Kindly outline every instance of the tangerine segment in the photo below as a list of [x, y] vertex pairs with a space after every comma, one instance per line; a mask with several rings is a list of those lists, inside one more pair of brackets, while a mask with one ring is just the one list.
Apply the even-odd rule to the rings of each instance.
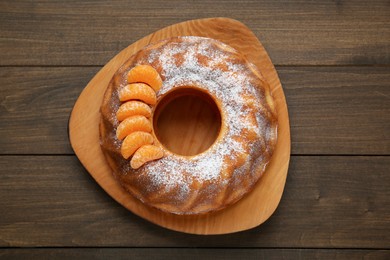
[[116, 133], [118, 139], [121, 140], [133, 132], [137, 131], [150, 132], [152, 131], [152, 125], [150, 121], [144, 116], [138, 115], [134, 116], [132, 116], [127, 118], [123, 121], [121, 122], [117, 128]]
[[131, 83], [120, 89], [119, 93], [119, 97], [120, 101], [137, 100], [138, 100], [142, 101], [151, 105], [155, 105], [156, 103], [156, 94], [152, 88], [146, 84], [144, 83]]
[[130, 165], [133, 169], [137, 169], [147, 162], [158, 159], [162, 158], [164, 154], [161, 148], [157, 146], [148, 144], [149, 145], [144, 145], [137, 150], [134, 154], [131, 160]]
[[153, 137], [151, 134], [144, 132], [138, 131], [132, 133], [125, 138], [122, 144], [121, 149], [121, 153], [124, 158], [127, 159], [134, 154], [137, 150], [139, 148], [144, 145], [151, 144], [153, 143]]
[[148, 65], [137, 65], [130, 70], [127, 77], [128, 83], [136, 83], [140, 82], [145, 83], [152, 87], [155, 91], [157, 91], [161, 88], [162, 84], [162, 80], [159, 74], [152, 66]]
[[151, 108], [146, 104], [142, 102], [138, 101], [128, 101], [120, 106], [116, 114], [118, 121], [122, 121], [129, 117], [136, 115], [141, 115], [150, 118], [152, 113]]

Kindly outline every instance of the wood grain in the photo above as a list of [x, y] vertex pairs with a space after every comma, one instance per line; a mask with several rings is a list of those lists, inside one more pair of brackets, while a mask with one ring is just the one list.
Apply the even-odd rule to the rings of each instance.
[[187, 248], [183, 249], [173, 248], [87, 248], [83, 249], [77, 248], [69, 248], [53, 249], [49, 248], [41, 249], [5, 249], [0, 252], [0, 258], [5, 259], [25, 258], [32, 259], [68, 259], [72, 258], [95, 259], [152, 259], [165, 259], [174, 257], [178, 259], [208, 259], [212, 258], [219, 259], [299, 259], [366, 259], [384, 260], [390, 257], [390, 250], [353, 250], [331, 249], [322, 250], [308, 249], [221, 249]]
[[78, 162], [76, 156], [36, 156], [33, 161], [30, 156], [0, 156], [0, 209], [0, 247], [34, 247], [38, 246], [89, 247], [242, 247], [355, 248], [389, 248], [390, 226], [388, 225], [390, 217], [390, 208], [385, 206], [390, 204], [389, 174], [390, 156], [292, 156], [290, 169], [284, 194], [277, 211], [266, 223], [257, 228], [244, 232], [219, 236], [202, 236], [190, 235], [172, 231], [154, 225], [134, 215], [111, 199], [93, 180]]
[[165, 147], [174, 153], [189, 156], [199, 154], [207, 150], [217, 140], [221, 127], [221, 116], [218, 107], [212, 99], [207, 95], [201, 93], [190, 91], [187, 89], [181, 89], [183, 91], [177, 90], [171, 95], [165, 97], [163, 101], [160, 101], [154, 112], [154, 131], [156, 136]]
[[285, 88], [289, 111], [292, 122], [291, 126], [293, 139], [293, 147], [292, 152], [298, 154], [390, 154], [390, 72], [389, 68], [369, 67], [357, 68], [303, 68], [297, 67], [295, 68], [282, 68], [281, 73], [281, 78], [283, 85], [285, 78], [288, 83]]
[[[390, 90], [389, 86], [390, 78], [390, 67], [276, 67], [284, 88], [288, 105], [291, 122], [292, 144], [292, 154], [390, 154]], [[1, 87], [0, 98], [0, 140], [1, 154], [73, 154], [68, 139], [66, 127], [71, 109], [80, 92], [101, 67], [61, 67], [57, 68], [37, 67], [0, 67], [0, 83]]]
[[63, 2], [43, 1], [17, 1], [8, 0], [0, 2], [0, 20], [2, 25], [0, 29], [0, 65], [103, 65], [121, 50], [144, 36], [169, 25], [188, 20], [209, 17], [228, 17], [239, 20], [249, 27], [263, 43], [275, 64], [323, 65], [378, 64], [390, 64], [390, 23], [389, 19], [390, 7], [386, 0], [368, 2], [363, 0], [349, 1], [275, 1], [254, 1], [249, 0], [237, 1], [211, 1], [205, 0], [193, 2], [175, 0], [167, 2], [163, 5], [157, 1], [128, 1], [122, 0], [111, 3], [102, 0], [91, 3], [77, 0]]
[[[286, 101], [281, 84], [276, 71], [264, 48], [253, 33], [243, 24], [238, 21], [226, 18], [211, 18], [209, 19], [193, 20], [169, 26], [146, 36], [123, 50], [105, 65], [91, 80], [81, 93], [74, 106], [69, 121], [69, 137], [73, 150], [83, 165], [99, 185], [112, 197], [130, 211], [156, 224], [173, 230], [195, 234], [223, 234], [237, 232], [249, 229], [259, 225], [266, 221], [277, 208], [283, 191], [288, 169], [290, 154], [290, 128]], [[100, 146], [100, 139], [99, 126], [101, 119], [100, 109], [107, 86], [116, 71], [134, 54], [148, 44], [155, 43], [167, 38], [178, 36], [189, 36], [189, 35], [213, 38], [231, 46], [241, 53], [262, 72], [262, 76], [269, 85], [270, 93], [273, 97], [278, 122], [277, 131], [277, 141], [271, 158], [263, 175], [256, 183], [253, 189], [237, 202], [222, 210], [206, 214], [189, 215], [183, 216], [169, 213], [147, 206], [139, 200], [129, 194], [115, 179]]]

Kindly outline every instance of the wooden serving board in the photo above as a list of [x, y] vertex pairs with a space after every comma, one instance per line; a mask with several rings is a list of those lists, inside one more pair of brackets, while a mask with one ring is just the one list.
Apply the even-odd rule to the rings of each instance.
[[[201, 234], [220, 234], [236, 232], [249, 229], [258, 226], [269, 218], [278, 206], [283, 192], [287, 174], [290, 156], [290, 134], [289, 121], [286, 100], [277, 74], [271, 61], [262, 45], [250, 29], [238, 21], [226, 18], [210, 18], [183, 22], [164, 28], [141, 39], [123, 50], [104, 66], [88, 84], [79, 96], [72, 111], [69, 123], [69, 134], [71, 144], [80, 161], [101, 187], [118, 202], [135, 214], [165, 228], [188, 233]], [[183, 216], [166, 213], [146, 206], [126, 192], [115, 180], [101, 150], [99, 140], [99, 133], [100, 107], [105, 90], [114, 73], [130, 56], [148, 44], [167, 38], [184, 35], [200, 36], [213, 38], [232, 46], [246, 56], [249, 61], [257, 65], [270, 85], [275, 99], [278, 113], [278, 141], [274, 154], [267, 170], [251, 192], [237, 203], [223, 210], [209, 214], [194, 216]]]

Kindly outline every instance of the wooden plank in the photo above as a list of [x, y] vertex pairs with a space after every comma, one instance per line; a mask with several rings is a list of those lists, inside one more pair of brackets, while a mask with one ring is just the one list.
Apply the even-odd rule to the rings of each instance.
[[68, 140], [67, 125], [71, 110], [79, 94], [89, 81], [100, 68], [96, 67], [88, 68], [69, 67], [55, 68], [29, 67], [31, 68], [0, 68], [0, 83], [1, 87], [0, 98], [0, 120], [1, 124], [0, 131], [0, 141], [1, 153], [11, 154], [18, 153], [73, 153]]
[[39, 249], [4, 249], [0, 251], [0, 258], [5, 259], [25, 258], [32, 259], [125, 259], [185, 259], [279, 259], [371, 259], [380, 260], [389, 259], [390, 255], [390, 250], [353, 250], [331, 249], [322, 249], [318, 250], [314, 249], [216, 249], [194, 248], [100, 248], [47, 248]]
[[[292, 137], [292, 154], [390, 154], [390, 90], [389, 86], [390, 78], [390, 67], [276, 67], [284, 88], [288, 105]], [[0, 84], [2, 89], [0, 93], [0, 140], [1, 154], [72, 154], [67, 135], [67, 126], [69, 115], [75, 100], [88, 82], [100, 68], [96, 67], [61, 67], [57, 68], [37, 67], [1, 67], [0, 72]]]
[[390, 8], [386, 0], [368, 2], [363, 0], [343, 2], [337, 1], [270, 1], [198, 1], [194, 2], [170, 1], [162, 6], [159, 1], [144, 1], [130, 2], [122, 0], [113, 2], [101, 1], [88, 2], [76, 0], [63, 2], [43, 1], [14, 1], [9, 0], [0, 2], [0, 65], [103, 65], [121, 50], [144, 36], [169, 25], [187, 20], [208, 17], [218, 17], [225, 16], [239, 20], [247, 25], [261, 40], [275, 64], [289, 64], [312, 65], [325, 64], [329, 65], [364, 64], [390, 64], [390, 22], [389, 18]]
[[292, 153], [299, 154], [390, 154], [390, 69], [381, 67], [338, 67], [334, 68], [324, 67], [284, 67], [279, 69], [281, 82], [284, 87], [289, 111], [292, 141]]
[[199, 236], [180, 233], [161, 228], [137, 217], [115, 202], [103, 191], [85, 171], [74, 156], [0, 156], [0, 207], [2, 211], [0, 218], [0, 246], [7, 247], [65, 246], [172, 247], [257, 247], [346, 248], [388, 249], [390, 233], [390, 210], [388, 206], [390, 201], [389, 176], [390, 156], [293, 156], [283, 198], [275, 214], [264, 224], [252, 230], [221, 236]]

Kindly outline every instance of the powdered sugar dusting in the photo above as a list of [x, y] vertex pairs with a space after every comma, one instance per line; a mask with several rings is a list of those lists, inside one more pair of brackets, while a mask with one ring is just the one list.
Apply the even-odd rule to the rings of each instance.
[[[155, 186], [165, 185], [167, 192], [180, 186], [184, 197], [188, 195], [190, 183], [183, 173], [187, 173], [201, 183], [206, 182], [220, 182], [222, 169], [227, 162], [224, 161], [226, 156], [234, 161], [236, 156], [242, 153], [252, 153], [247, 150], [248, 144], [236, 141], [233, 137], [239, 137], [244, 129], [250, 129], [260, 136], [262, 130], [261, 119], [254, 123], [245, 121], [245, 116], [254, 111], [248, 111], [246, 100], [242, 94], [251, 95], [258, 101], [258, 91], [249, 80], [247, 68], [242, 64], [230, 60], [229, 52], [236, 52], [228, 46], [224, 46], [227, 51], [222, 51], [214, 47], [209, 41], [196, 37], [190, 37], [183, 42], [167, 44], [151, 52], [146, 59], [149, 64], [157, 62], [162, 66], [161, 74], [165, 79], [162, 87], [157, 94], [160, 97], [175, 88], [183, 86], [195, 86], [206, 91], [217, 99], [221, 100], [222, 122], [227, 128], [222, 139], [205, 152], [195, 156], [190, 159], [169, 152], [160, 160], [145, 165], [145, 169]], [[176, 58], [177, 54], [182, 55], [183, 60], [178, 67]], [[199, 54], [207, 57], [207, 63], [199, 59]], [[246, 171], [237, 169], [236, 175]], [[247, 163], [251, 158], [247, 156]], [[228, 67], [225, 70], [221, 65]]]

